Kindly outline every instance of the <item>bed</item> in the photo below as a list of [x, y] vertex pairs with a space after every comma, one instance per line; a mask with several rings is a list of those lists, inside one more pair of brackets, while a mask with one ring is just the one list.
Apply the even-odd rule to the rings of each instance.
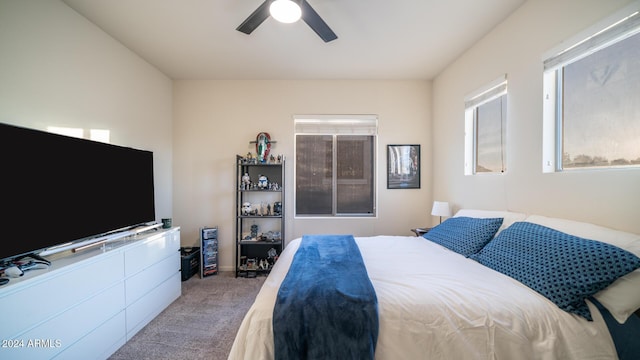
[[[640, 325], [630, 330], [628, 325], [639, 319], [632, 313], [640, 307], [640, 270], [623, 271], [610, 285], [597, 292], [595, 300], [585, 302], [591, 319], [562, 309], [553, 301], [515, 278], [481, 263], [483, 259], [473, 254], [462, 254], [447, 247], [445, 242], [411, 236], [354, 237], [377, 300], [378, 324], [374, 359], [616, 359], [619, 353], [631, 354], [614, 341], [610, 327], [613, 318], [626, 325], [617, 330], [629, 338], [640, 336]], [[290, 242], [273, 268], [243, 321], [234, 342], [228, 359], [268, 359], [281, 358], [274, 347], [274, 309], [281, 286], [303, 240], [297, 239]], [[463, 219], [502, 219], [481, 250], [487, 249], [501, 238], [508, 237], [508, 232], [519, 226], [550, 229], [578, 237], [592, 235], [600, 242], [621, 247], [630, 254], [640, 255], [640, 237], [587, 224], [520, 213], [474, 210], [462, 210], [454, 216]]]

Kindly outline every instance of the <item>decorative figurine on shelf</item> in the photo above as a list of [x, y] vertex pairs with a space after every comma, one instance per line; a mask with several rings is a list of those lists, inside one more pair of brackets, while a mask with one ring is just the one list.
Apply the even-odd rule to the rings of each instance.
[[254, 258], [249, 258], [248, 260], [247, 258], [246, 266], [247, 270], [256, 270], [257, 268], [257, 260]]
[[241, 208], [242, 214], [242, 215], [249, 216], [247, 215], [251, 215], [252, 210], [251, 203], [249, 202], [244, 202], [242, 205], [242, 210]]
[[273, 260], [275, 263], [275, 259], [276, 261], [278, 257], [277, 250], [274, 248], [270, 248], [267, 253], [269, 259]]
[[258, 188], [263, 190], [268, 188], [268, 179], [267, 177], [263, 175], [259, 175], [258, 184]]
[[274, 202], [273, 209], [273, 215], [278, 216], [282, 215], [282, 203], [280, 202]]
[[272, 143], [276, 143], [276, 141], [272, 141], [270, 137], [269, 133], [264, 132], [260, 132], [257, 136], [255, 141], [250, 141], [251, 144], [255, 143], [257, 156], [256, 157], [257, 162], [266, 163], [269, 158], [269, 154]]
[[278, 231], [269, 231], [265, 233], [264, 232], [262, 238], [263, 236], [264, 241], [268, 241], [273, 242], [277, 241], [281, 239], [281, 233]]
[[256, 224], [252, 224], [254, 225], [251, 225], [251, 237], [252, 239], [256, 239], [258, 235], [258, 226]]
[[249, 164], [253, 163], [254, 161], [254, 160], [253, 156], [251, 152], [248, 152], [244, 159], [243, 158], [244, 163]]
[[261, 270], [268, 270], [269, 268], [269, 264], [267, 260], [265, 259], [261, 259], [259, 263], [259, 266]]
[[262, 163], [266, 162], [268, 156], [270, 151], [271, 143], [270, 135], [266, 132], [262, 132], [257, 135], [256, 142], [256, 150], [258, 161]]
[[251, 188], [250, 187], [251, 182], [250, 177], [248, 174], [249, 173], [244, 173], [244, 174], [241, 178], [242, 183], [241, 187], [243, 190], [247, 190]]
[[275, 163], [276, 159], [274, 156], [275, 155], [270, 155], [269, 160], [270, 163]]

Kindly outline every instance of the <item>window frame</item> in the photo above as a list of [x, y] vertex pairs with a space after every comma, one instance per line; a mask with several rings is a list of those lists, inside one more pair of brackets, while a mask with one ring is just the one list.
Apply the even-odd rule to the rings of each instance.
[[508, 117], [507, 113], [503, 114], [501, 128], [503, 140], [501, 145], [502, 159], [502, 167], [501, 171], [481, 172], [477, 172], [478, 146], [478, 132], [477, 119], [478, 109], [482, 106], [503, 96], [507, 99], [507, 109], [508, 107], [508, 88], [507, 75], [505, 74], [465, 97], [465, 144], [464, 175], [498, 175], [506, 173], [507, 169], [507, 163], [506, 132]]
[[[377, 218], [378, 192], [377, 182], [379, 169], [377, 164], [378, 154], [378, 136], [377, 132], [378, 122], [378, 115], [294, 115], [294, 146], [293, 207], [294, 219], [311, 219], [316, 218], [320, 219], [341, 218]], [[297, 203], [297, 154], [298, 148], [297, 143], [298, 135], [311, 135], [332, 136], [333, 155], [332, 194], [332, 214], [298, 214]], [[373, 204], [372, 213], [337, 213], [337, 187], [339, 183], [337, 170], [338, 166], [337, 159], [338, 136], [371, 136], [373, 139], [371, 159], [372, 163], [372, 200]]]

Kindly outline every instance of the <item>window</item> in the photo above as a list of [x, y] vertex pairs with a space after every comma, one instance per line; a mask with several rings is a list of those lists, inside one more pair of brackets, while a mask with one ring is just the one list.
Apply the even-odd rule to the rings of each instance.
[[343, 216], [375, 216], [375, 163], [377, 120], [376, 116], [295, 116], [295, 134], [295, 208], [296, 216], [313, 216], [320, 217]]
[[590, 168], [607, 168], [640, 165], [640, 14], [636, 12], [599, 31], [593, 31], [591, 35], [574, 45], [547, 58], [544, 62], [544, 157], [543, 172]]
[[59, 127], [52, 126], [48, 126], [47, 131], [51, 133], [73, 137], [80, 138], [85, 138], [92, 140], [106, 143], [110, 143], [110, 130], [92, 129], [88, 130], [89, 134], [88, 138], [85, 135], [85, 129], [81, 128]]
[[481, 173], [502, 173], [506, 170], [505, 166], [507, 99], [507, 83], [505, 75], [465, 99], [465, 175], [469, 175]]

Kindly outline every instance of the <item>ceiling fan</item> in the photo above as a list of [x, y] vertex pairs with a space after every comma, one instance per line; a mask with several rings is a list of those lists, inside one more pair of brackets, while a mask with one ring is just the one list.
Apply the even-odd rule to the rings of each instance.
[[[308, 24], [311, 29], [315, 31], [318, 36], [327, 43], [338, 38], [337, 36], [329, 27], [312, 7], [308, 3], [306, 0], [266, 0], [240, 25], [235, 29], [246, 34], [250, 34], [263, 22], [270, 16], [281, 22], [294, 22], [301, 18]], [[293, 12], [285, 14], [283, 19], [280, 18], [278, 11], [283, 9]], [[290, 14], [290, 17], [286, 17]]]

